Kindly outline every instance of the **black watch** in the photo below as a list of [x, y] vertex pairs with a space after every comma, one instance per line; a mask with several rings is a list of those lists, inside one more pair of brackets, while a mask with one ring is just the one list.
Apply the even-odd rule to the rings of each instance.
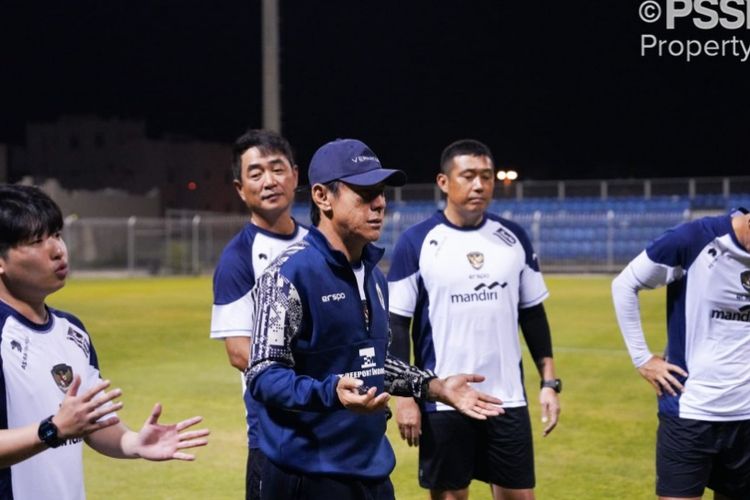
[[560, 393], [562, 389], [562, 380], [558, 378], [553, 380], [542, 380], [540, 384], [540, 389], [545, 388], [552, 388], [556, 393]]
[[58, 436], [58, 428], [52, 421], [53, 416], [52, 415], [41, 421], [38, 430], [38, 435], [39, 439], [52, 448], [57, 448], [64, 442]]

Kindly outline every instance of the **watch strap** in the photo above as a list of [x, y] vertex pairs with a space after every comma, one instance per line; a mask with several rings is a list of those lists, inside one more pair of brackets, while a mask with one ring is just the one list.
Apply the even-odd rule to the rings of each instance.
[[547, 388], [552, 388], [556, 393], [560, 393], [562, 389], [562, 383], [561, 379], [557, 378], [552, 380], [542, 380], [540, 384], [540, 389]]

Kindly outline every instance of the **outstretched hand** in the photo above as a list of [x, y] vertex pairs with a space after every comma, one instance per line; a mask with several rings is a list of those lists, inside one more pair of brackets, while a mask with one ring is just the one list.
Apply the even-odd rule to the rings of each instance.
[[688, 373], [678, 366], [667, 362], [662, 356], [654, 355], [647, 362], [639, 367], [638, 370], [642, 377], [648, 381], [654, 388], [658, 396], [663, 396], [663, 390], [673, 396], [677, 395], [677, 391], [684, 392], [684, 387], [673, 374], [673, 372], [683, 377], [687, 377]]
[[371, 413], [384, 410], [390, 398], [389, 394], [384, 392], [376, 396], [377, 388], [372, 386], [364, 392], [362, 386], [363, 382], [355, 378], [344, 376], [339, 379], [335, 389], [339, 400], [346, 409], [359, 413]]
[[74, 438], [85, 437], [96, 431], [119, 423], [119, 417], [113, 416], [102, 421], [98, 420], [110, 413], [120, 410], [124, 404], [120, 402], [110, 403], [121, 394], [121, 389], [116, 389], [100, 394], [110, 385], [110, 381], [106, 380], [100, 381], [80, 396], [78, 394], [81, 384], [81, 375], [75, 375], [68, 389], [57, 414], [53, 416], [53, 423], [58, 427], [58, 437], [62, 440]]
[[499, 405], [503, 404], [501, 400], [472, 388], [469, 384], [473, 382], [482, 382], [486, 377], [475, 374], [456, 374], [443, 379], [433, 378], [429, 383], [429, 396], [436, 400], [449, 405], [465, 415], [475, 419], [484, 420], [489, 416], [496, 416], [505, 412]]
[[135, 446], [135, 452], [142, 458], [154, 461], [161, 461], [174, 459], [179, 460], [191, 461], [195, 459], [194, 455], [181, 452], [182, 450], [206, 445], [208, 441], [205, 437], [209, 435], [209, 429], [203, 429], [186, 432], [182, 431], [202, 421], [202, 417], [196, 416], [182, 421], [176, 424], [170, 424], [166, 425], [157, 423], [162, 411], [162, 405], [157, 403], [141, 429], [137, 435]]

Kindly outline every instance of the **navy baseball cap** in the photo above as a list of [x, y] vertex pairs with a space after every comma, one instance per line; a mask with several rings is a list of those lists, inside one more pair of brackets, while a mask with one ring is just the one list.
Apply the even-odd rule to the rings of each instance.
[[400, 170], [383, 168], [379, 160], [369, 147], [359, 140], [353, 139], [337, 139], [323, 145], [317, 150], [312, 159], [308, 171], [308, 177], [310, 185], [327, 183], [338, 180], [357, 186], [371, 186], [383, 182], [390, 186], [403, 186], [406, 182], [406, 174]]

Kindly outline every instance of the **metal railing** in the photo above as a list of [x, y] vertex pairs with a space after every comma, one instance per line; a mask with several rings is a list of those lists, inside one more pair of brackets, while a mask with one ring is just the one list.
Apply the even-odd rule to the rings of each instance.
[[[165, 218], [91, 218], [68, 221], [64, 230], [64, 236], [69, 248], [71, 268], [75, 271], [119, 272], [130, 275], [200, 274], [212, 271], [224, 247], [246, 222], [247, 217], [195, 215], [191, 217]], [[546, 271], [615, 272], [641, 251], [648, 242], [666, 229], [690, 218], [690, 210], [661, 213], [608, 211], [590, 213], [552, 212], [501, 213], [507, 218], [516, 221], [527, 231]], [[385, 268], [396, 239], [407, 227], [430, 216], [436, 210], [433, 206], [416, 209], [394, 209], [387, 214], [385, 226], [378, 245], [386, 247]], [[306, 224], [306, 215], [299, 209], [296, 218]]]
[[[604, 200], [621, 197], [639, 197], [647, 200], [655, 197], [672, 196], [693, 200], [701, 197], [718, 200], [722, 198], [727, 199], [737, 194], [750, 193], [750, 176], [735, 176], [729, 177], [661, 178], [639, 179], [605, 179], [565, 180], [523, 180], [506, 184], [497, 182], [494, 197], [499, 200], [522, 200], [538, 198], [552, 198], [560, 200], [575, 198], [593, 198]], [[409, 184], [391, 190], [389, 199], [396, 201], [438, 201], [442, 198], [439, 188], [434, 184]]]
[[[696, 215], [720, 211], [736, 205], [750, 206], [750, 177], [728, 178], [564, 181], [527, 181], [511, 185], [498, 185], [490, 210], [518, 223], [527, 231], [545, 270], [565, 272], [616, 272], [663, 231]], [[248, 219], [246, 215], [222, 215], [174, 210], [162, 218], [136, 217], [67, 219], [64, 233], [70, 252], [71, 267], [75, 271], [115, 272], [128, 275], [197, 274], [212, 272], [224, 247]], [[387, 193], [389, 202], [384, 229], [378, 244], [387, 249], [383, 267], [387, 267], [390, 251], [401, 233], [410, 226], [427, 218], [443, 204], [440, 191], [432, 183], [391, 189]], [[309, 223], [307, 195], [300, 192], [292, 213], [303, 224]]]

